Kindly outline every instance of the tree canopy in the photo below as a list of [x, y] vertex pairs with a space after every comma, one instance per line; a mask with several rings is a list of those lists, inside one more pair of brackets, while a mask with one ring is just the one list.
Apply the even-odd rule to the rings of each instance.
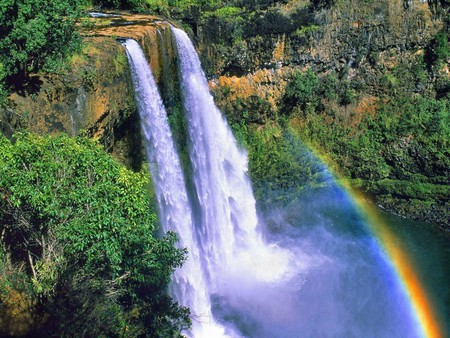
[[130, 9], [140, 11], [154, 11], [167, 14], [169, 9], [184, 10], [191, 7], [196, 7], [205, 10], [216, 9], [228, 3], [216, 0], [89, 0], [0, 0], [0, 64], [8, 76], [24, 76], [43, 67], [51, 68], [56, 61], [60, 59], [77, 44], [76, 21], [80, 14], [78, 8], [88, 8], [92, 6], [99, 9]]
[[75, 29], [76, 9], [77, 0], [0, 0], [0, 93], [3, 86], [22, 85], [24, 80], [31, 72], [35, 72], [43, 68], [51, 69], [62, 60], [67, 53], [76, 46], [79, 40]]
[[[154, 336], [172, 336], [189, 324], [188, 310], [180, 307], [165, 294], [172, 270], [183, 263], [186, 251], [175, 248], [176, 234], [170, 233], [160, 240], [153, 236], [157, 219], [150, 205], [148, 186], [149, 176], [147, 172], [135, 173], [123, 167], [94, 142], [83, 137], [71, 138], [63, 135], [42, 137], [27, 133], [17, 134], [14, 144], [0, 135], [0, 268], [2, 272], [0, 279], [0, 334], [20, 329], [21, 319], [26, 327], [24, 332], [43, 333], [47, 336], [76, 335], [85, 332], [97, 336], [139, 335]], [[28, 316], [16, 315], [19, 306], [24, 307]]]

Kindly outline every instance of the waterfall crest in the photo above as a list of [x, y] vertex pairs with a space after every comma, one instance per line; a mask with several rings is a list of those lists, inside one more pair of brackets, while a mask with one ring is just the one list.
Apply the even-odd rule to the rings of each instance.
[[175, 272], [171, 286], [171, 291], [181, 304], [190, 308], [193, 319], [193, 332], [222, 333], [221, 329], [215, 324], [212, 316], [208, 290], [200, 263], [200, 255], [194, 234], [193, 218], [179, 158], [174, 145], [166, 111], [147, 60], [141, 48], [135, 40], [127, 39], [123, 44], [126, 49], [135, 90], [135, 95], [141, 122], [147, 155], [158, 202], [161, 226], [165, 232], [172, 230], [178, 234], [180, 247], [188, 249], [189, 253], [187, 261]]

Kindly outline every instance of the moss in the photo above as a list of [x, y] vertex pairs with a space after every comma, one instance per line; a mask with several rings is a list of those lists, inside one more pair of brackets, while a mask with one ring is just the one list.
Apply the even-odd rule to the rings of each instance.
[[317, 25], [311, 24], [313, 25], [303, 26], [301, 27], [295, 30], [295, 31], [292, 35], [293, 37], [300, 38], [304, 37], [318, 30], [320, 27]]
[[118, 76], [119, 76], [125, 72], [128, 68], [128, 62], [125, 53], [117, 53], [114, 58], [113, 61], [114, 66], [115, 70], [115, 75]]

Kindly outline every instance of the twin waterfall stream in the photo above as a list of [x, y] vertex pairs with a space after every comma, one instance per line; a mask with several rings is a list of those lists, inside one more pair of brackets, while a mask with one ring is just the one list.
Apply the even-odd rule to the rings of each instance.
[[[211, 95], [195, 49], [186, 33], [176, 28], [172, 28], [175, 37], [180, 60], [181, 83], [190, 144], [189, 152], [192, 163], [195, 194], [188, 195], [181, 164], [174, 145], [166, 111], [145, 55], [136, 41], [129, 39], [124, 42], [131, 69], [136, 99], [141, 120], [147, 154], [158, 200], [160, 219], [164, 231], [173, 230], [178, 233], [180, 247], [186, 247], [189, 253], [187, 261], [175, 273], [171, 287], [171, 292], [181, 304], [190, 308], [193, 322], [191, 336], [196, 337], [236, 336], [230, 330], [215, 322], [211, 310], [211, 296], [227, 289], [225, 284], [238, 278], [253, 279], [271, 283], [288, 277], [291, 270], [290, 266], [294, 261], [291, 253], [276, 246], [265, 244], [257, 230], [258, 221], [255, 202], [250, 181], [247, 175], [247, 154], [239, 149], [230, 129], [215, 104]], [[197, 200], [193, 201], [188, 197], [195, 195]]]
[[[240, 337], [362, 337], [366, 336], [377, 337], [423, 337], [405, 296], [372, 239], [357, 231], [346, 237], [333, 225], [327, 227], [327, 218], [317, 219], [315, 227], [290, 230], [293, 236], [269, 235], [262, 230], [264, 221], [258, 219], [255, 200], [247, 171], [247, 154], [238, 147], [230, 129], [213, 100], [197, 54], [187, 34], [179, 29], [171, 27], [175, 38], [179, 62], [180, 87], [189, 147], [189, 170], [184, 169], [177, 153], [165, 108], [145, 55], [136, 41], [128, 39], [123, 42], [128, 56], [150, 169], [158, 201], [160, 221], [163, 231], [173, 230], [179, 235], [179, 247], [188, 249], [188, 259], [174, 274], [169, 291], [181, 305], [190, 307], [193, 328], [184, 335], [197, 338]], [[342, 207], [342, 194], [336, 189], [332, 195], [327, 195], [327, 214], [333, 196], [344, 213], [340, 221], [356, 222], [355, 212]]]

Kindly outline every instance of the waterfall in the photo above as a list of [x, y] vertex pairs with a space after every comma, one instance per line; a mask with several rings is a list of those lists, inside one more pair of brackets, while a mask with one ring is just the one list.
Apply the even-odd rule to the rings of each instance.
[[[337, 186], [328, 188], [318, 203], [326, 206], [327, 213], [319, 212], [317, 220], [305, 227], [293, 228], [279, 236], [267, 233], [263, 236], [263, 227], [257, 216], [256, 205], [247, 171], [248, 162], [246, 153], [238, 147], [231, 131], [209, 92], [208, 85], [195, 50], [188, 36], [181, 30], [173, 28], [179, 59], [180, 82], [188, 140], [191, 177], [185, 182], [182, 167], [176, 151], [164, 106], [145, 56], [135, 40], [127, 40], [123, 43], [127, 51], [150, 169], [158, 201], [161, 226], [164, 231], [174, 230], [179, 236], [179, 246], [188, 249], [188, 260], [174, 274], [169, 291], [181, 304], [190, 308], [193, 321], [192, 330], [183, 334], [194, 338], [255, 336], [260, 337], [335, 337], [363, 336], [368, 332], [376, 336], [401, 336], [416, 337], [415, 325], [400, 289], [395, 284], [378, 251], [370, 246], [371, 241], [361, 230], [344, 234], [346, 227], [360, 227], [358, 215], [349, 211], [350, 202], [346, 202]], [[329, 216], [338, 211], [327, 203], [334, 197], [338, 200], [340, 213], [334, 219]], [[309, 201], [308, 207], [315, 213], [319, 210]], [[280, 243], [267, 244], [267, 239]]]
[[266, 245], [257, 229], [258, 223], [256, 205], [247, 171], [247, 154], [239, 149], [228, 125], [213, 101], [196, 52], [189, 38], [183, 31], [173, 28], [180, 61], [181, 85], [190, 142], [189, 150], [191, 165], [193, 169], [193, 194], [188, 194], [179, 158], [175, 148], [165, 109], [147, 60], [137, 42], [130, 39], [122, 43], [126, 48], [135, 89], [136, 100], [140, 116], [147, 155], [158, 202], [161, 226], [164, 231], [174, 230], [179, 235], [179, 246], [188, 249], [188, 260], [175, 273], [170, 288], [171, 292], [181, 304], [190, 308], [193, 321], [192, 331], [184, 333], [194, 337], [238, 336], [232, 328], [219, 325], [213, 318], [211, 300], [214, 296], [229, 298], [237, 294], [235, 284], [244, 283], [249, 287], [259, 281], [265, 283], [279, 282], [287, 277], [292, 269], [288, 266], [292, 260], [291, 253], [274, 245]]
[[209, 281], [211, 294], [227, 298], [234, 297], [243, 283], [247, 282], [249, 287], [263, 284], [267, 285], [274, 284], [290, 279], [296, 263], [292, 253], [273, 244], [269, 245], [264, 242], [258, 228], [258, 220], [255, 201], [250, 181], [247, 173], [248, 162], [246, 153], [238, 147], [235, 139], [223, 116], [215, 104], [212, 97], [195, 48], [185, 32], [173, 27], [179, 57], [183, 102], [187, 123], [190, 145], [189, 151], [193, 169], [193, 178], [197, 199], [197, 236], [202, 262]]
[[237, 147], [236, 142], [232, 134], [209, 92], [208, 85], [195, 50], [188, 36], [181, 30], [173, 28], [176, 40], [180, 63], [182, 90], [190, 140], [190, 157], [193, 164], [195, 186], [200, 204], [201, 222], [201, 243], [211, 266], [225, 265], [230, 267], [234, 248], [238, 245], [246, 245], [255, 238], [255, 230], [257, 223], [256, 209], [251, 186], [247, 174], [247, 161], [246, 154]]
[[189, 253], [187, 261], [175, 273], [170, 287], [171, 291], [182, 305], [190, 308], [193, 319], [193, 336], [206, 335], [217, 336], [216, 332], [222, 331], [214, 322], [212, 316], [208, 290], [200, 263], [200, 255], [194, 234], [193, 218], [179, 158], [172, 139], [172, 134], [168, 122], [167, 114], [147, 60], [142, 50], [136, 41], [128, 39], [123, 44], [126, 49], [135, 90], [135, 96], [140, 116], [145, 146], [158, 202], [161, 226], [165, 232], [172, 230], [178, 234], [180, 247], [188, 249]]

